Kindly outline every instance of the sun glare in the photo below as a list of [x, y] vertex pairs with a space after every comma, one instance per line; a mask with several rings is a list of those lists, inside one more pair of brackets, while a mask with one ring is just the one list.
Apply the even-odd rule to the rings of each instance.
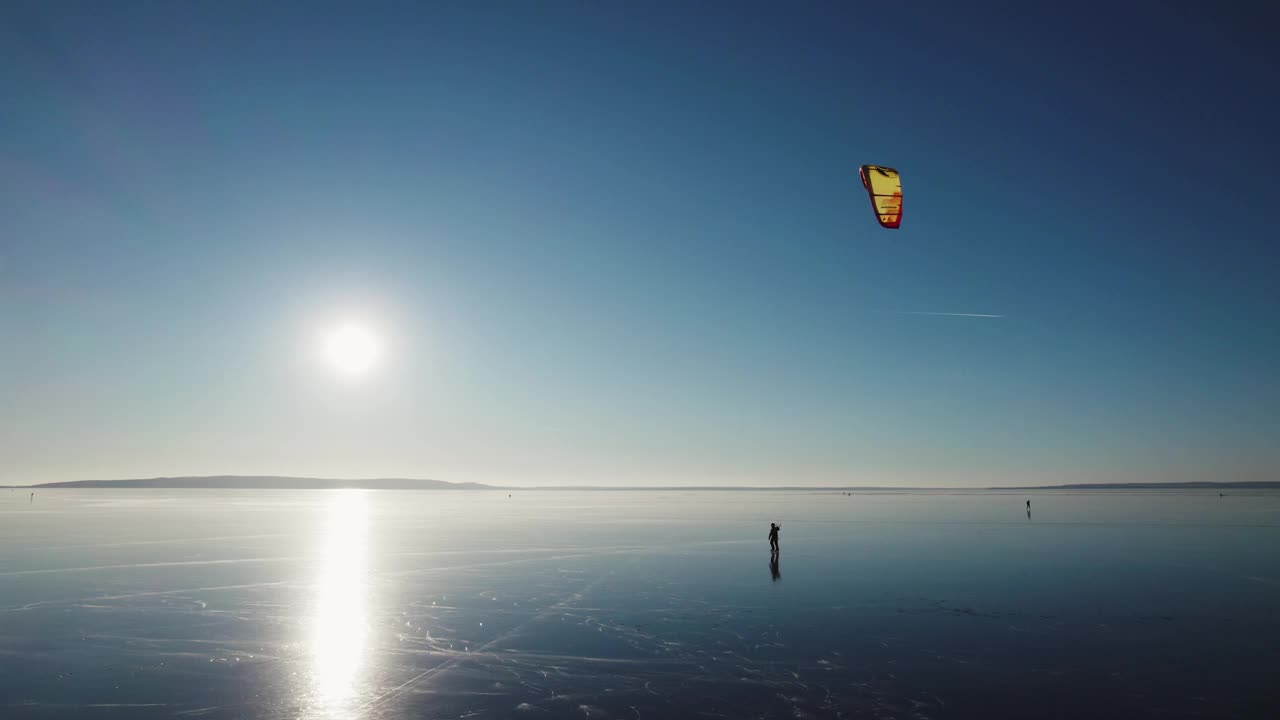
[[326, 357], [335, 368], [347, 374], [362, 374], [369, 370], [378, 358], [379, 348], [376, 338], [367, 330], [358, 326], [346, 325], [328, 335], [325, 346]]
[[310, 691], [314, 718], [348, 718], [356, 715], [352, 704], [361, 692], [367, 642], [366, 592], [368, 579], [366, 575], [368, 509], [364, 492], [359, 490], [339, 490], [331, 492], [318, 546], [318, 579], [314, 592], [315, 609], [312, 617]]

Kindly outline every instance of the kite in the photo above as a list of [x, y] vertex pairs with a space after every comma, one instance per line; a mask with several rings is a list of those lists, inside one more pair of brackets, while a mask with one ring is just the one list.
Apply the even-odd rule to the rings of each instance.
[[873, 209], [881, 226], [888, 229], [899, 229], [902, 217], [902, 190], [899, 172], [892, 168], [873, 165], [862, 165], [859, 172], [862, 183], [868, 194]]

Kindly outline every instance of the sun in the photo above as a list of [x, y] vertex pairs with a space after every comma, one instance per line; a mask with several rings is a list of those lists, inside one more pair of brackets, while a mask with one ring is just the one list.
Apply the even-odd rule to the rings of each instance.
[[347, 375], [360, 375], [366, 373], [377, 361], [380, 349], [376, 337], [365, 328], [355, 325], [345, 325], [331, 332], [326, 339], [325, 346], [326, 357], [333, 367]]

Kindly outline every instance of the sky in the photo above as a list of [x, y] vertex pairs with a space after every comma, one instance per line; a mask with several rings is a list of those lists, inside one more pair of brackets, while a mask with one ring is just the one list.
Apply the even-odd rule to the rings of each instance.
[[[1275, 226], [1280, 197], [1275, 9], [1264, 3], [740, 3], [548, 2], [4, 3], [0, 24], [0, 484], [183, 475], [270, 474], [342, 478], [413, 477], [506, 484], [979, 486], [1089, 482], [1280, 480], [1280, 254]], [[902, 229], [880, 229], [857, 177], [861, 163], [898, 167], [905, 191]], [[378, 342], [378, 358], [364, 374], [345, 374], [324, 359], [325, 335], [344, 325], [360, 327]]]

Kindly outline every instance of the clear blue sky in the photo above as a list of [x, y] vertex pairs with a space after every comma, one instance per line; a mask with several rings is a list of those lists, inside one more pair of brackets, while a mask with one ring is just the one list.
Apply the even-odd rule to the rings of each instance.
[[[1279, 125], [1275, 10], [1261, 3], [980, 4], [940, 2], [852, 3], [451, 2], [447, 3], [5, 3], [0, 21], [0, 482], [227, 473], [355, 477], [400, 476], [513, 483], [994, 485], [1044, 482], [1274, 479], [1280, 459]], [[381, 360], [364, 378], [343, 378], [315, 359], [323, 331], [353, 318], [382, 338]], [[906, 196], [902, 230], [879, 229], [856, 176], [863, 162], [900, 168]]]

